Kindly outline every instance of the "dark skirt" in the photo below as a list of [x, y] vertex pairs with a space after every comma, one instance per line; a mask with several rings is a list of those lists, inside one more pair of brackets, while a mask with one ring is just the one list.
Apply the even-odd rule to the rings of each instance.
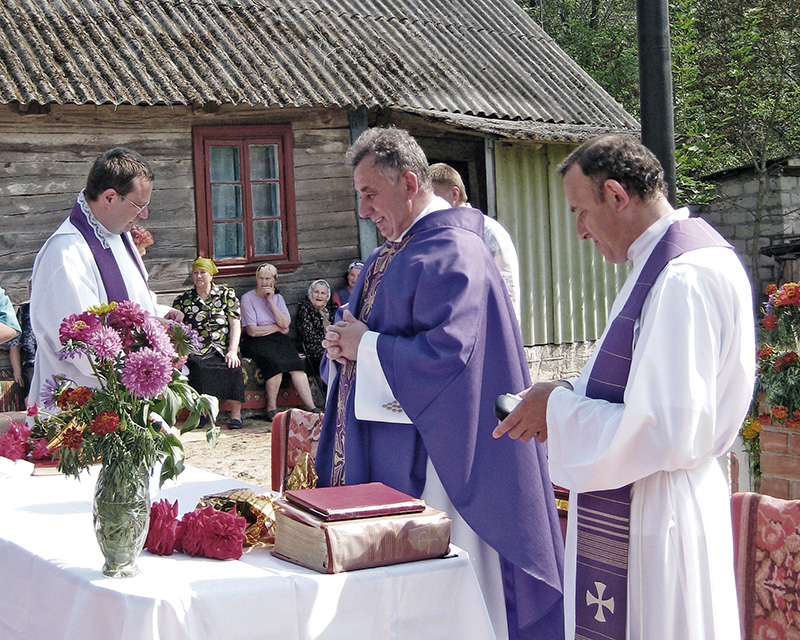
[[228, 400], [244, 402], [244, 378], [241, 366], [229, 369], [222, 355], [215, 351], [211, 351], [204, 355], [191, 354], [186, 364], [189, 371], [189, 384], [200, 393], [211, 395], [221, 400]]
[[265, 379], [269, 379], [279, 374], [294, 371], [303, 370], [303, 365], [297, 350], [288, 336], [281, 333], [274, 333], [267, 336], [257, 337], [249, 337], [242, 343], [242, 351], [243, 355], [255, 361]]

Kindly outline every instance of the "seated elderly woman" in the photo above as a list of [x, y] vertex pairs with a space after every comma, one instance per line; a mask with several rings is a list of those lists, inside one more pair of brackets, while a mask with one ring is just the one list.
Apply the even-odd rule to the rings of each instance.
[[314, 371], [319, 371], [324, 350], [322, 343], [326, 329], [333, 321], [339, 305], [331, 299], [331, 292], [329, 283], [323, 279], [313, 281], [309, 287], [307, 297], [299, 302], [296, 315], [296, 328], [298, 336], [302, 342], [305, 353]]
[[192, 265], [192, 279], [195, 287], [179, 295], [173, 302], [173, 307], [185, 313], [183, 321], [197, 331], [202, 342], [201, 353], [188, 356], [189, 383], [199, 392], [215, 396], [221, 400], [229, 400], [231, 405], [229, 429], [242, 429], [241, 408], [244, 398], [244, 379], [238, 352], [241, 335], [240, 304], [233, 287], [213, 283], [213, 276], [219, 272], [212, 259], [200, 257]]
[[259, 266], [256, 271], [256, 288], [244, 294], [242, 298], [242, 325], [247, 336], [242, 348], [243, 354], [256, 362], [266, 380], [267, 419], [271, 421], [277, 412], [277, 398], [283, 373], [290, 373], [293, 384], [307, 411], [320, 412], [314, 405], [307, 375], [303, 370], [303, 365], [298, 352], [288, 336], [291, 318], [285, 301], [276, 288], [277, 270], [273, 265], [266, 263]]
[[350, 295], [364, 265], [363, 261], [355, 260], [349, 264], [345, 277], [347, 283], [346, 287], [338, 290], [334, 293], [332, 299], [338, 306], [342, 306], [348, 303]]

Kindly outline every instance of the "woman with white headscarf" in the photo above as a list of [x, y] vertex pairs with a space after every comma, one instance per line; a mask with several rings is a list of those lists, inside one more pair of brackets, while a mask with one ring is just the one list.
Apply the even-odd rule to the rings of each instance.
[[307, 298], [301, 300], [298, 304], [296, 315], [296, 329], [299, 338], [302, 342], [304, 351], [314, 371], [319, 372], [320, 365], [324, 350], [322, 343], [326, 329], [334, 320], [335, 313], [339, 305], [331, 299], [331, 291], [329, 283], [323, 279], [318, 279], [311, 283], [308, 289]]

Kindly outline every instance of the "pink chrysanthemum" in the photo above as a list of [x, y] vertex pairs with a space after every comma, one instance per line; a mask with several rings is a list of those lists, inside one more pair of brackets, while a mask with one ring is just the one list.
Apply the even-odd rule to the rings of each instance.
[[138, 331], [148, 314], [137, 303], [127, 300], [119, 303], [116, 308], [109, 313], [107, 317], [108, 326], [112, 327], [119, 333], [124, 347], [132, 346], [138, 342]]
[[171, 359], [149, 348], [144, 348], [128, 355], [122, 372], [122, 381], [129, 390], [136, 396], [143, 399], [153, 398], [163, 393], [172, 378], [172, 364]]
[[93, 351], [96, 357], [102, 360], [112, 360], [118, 356], [122, 351], [123, 346], [122, 341], [119, 335], [114, 329], [105, 326], [101, 326], [88, 338], [87, 344]]
[[141, 306], [136, 303], [129, 300], [126, 300], [119, 303], [116, 308], [108, 314], [108, 325], [114, 328], [137, 328], [141, 326], [145, 318], [148, 314]]
[[85, 343], [90, 335], [101, 325], [99, 318], [92, 314], [85, 312], [79, 314], [73, 314], [63, 320], [59, 330], [59, 337], [62, 344], [66, 344], [70, 340], [76, 340]]
[[144, 321], [142, 327], [150, 346], [153, 350], [166, 356], [172, 361], [177, 356], [170, 337], [165, 328], [158, 320], [152, 317], [147, 317]]

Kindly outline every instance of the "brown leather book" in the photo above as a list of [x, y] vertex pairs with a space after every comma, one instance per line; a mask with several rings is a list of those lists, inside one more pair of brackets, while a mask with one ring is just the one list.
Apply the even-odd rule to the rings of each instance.
[[277, 500], [276, 505], [276, 538], [272, 553], [277, 557], [322, 573], [334, 573], [440, 557], [448, 554], [451, 522], [446, 513], [429, 507], [420, 512], [342, 520], [327, 521], [303, 508], [294, 505], [285, 500]]
[[423, 511], [426, 505], [424, 501], [379, 482], [285, 491], [284, 496], [286, 500], [317, 515], [323, 519], [329, 521]]

